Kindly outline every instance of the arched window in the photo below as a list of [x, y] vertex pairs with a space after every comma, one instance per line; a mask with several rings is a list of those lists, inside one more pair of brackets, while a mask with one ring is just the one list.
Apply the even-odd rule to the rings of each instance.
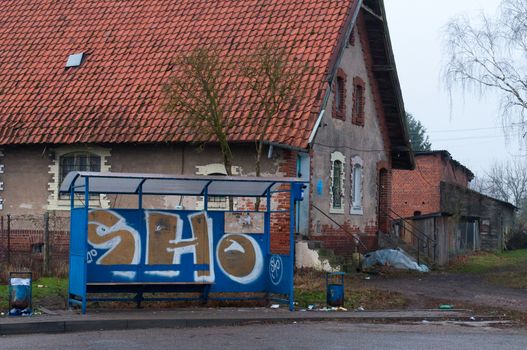
[[330, 179], [331, 177], [330, 190], [330, 213], [344, 213], [343, 199], [344, 195], [345, 163], [345, 158], [343, 154], [339, 152], [335, 152], [331, 154], [331, 172]]
[[[227, 174], [226, 170], [224, 165], [220, 163], [211, 164], [196, 166], [197, 170], [196, 175], [217, 176], [226, 176]], [[233, 201], [233, 207], [236, 207], [236, 202], [234, 199], [223, 196], [208, 196], [208, 210], [229, 210], [230, 206], [230, 201]], [[199, 197], [196, 204], [197, 209], [202, 209], [204, 206], [204, 201], [203, 197]], [[238, 166], [232, 166], [231, 171], [233, 175], [239, 175], [241, 170]]]
[[344, 71], [340, 68], [336, 71], [336, 75], [333, 86], [334, 90], [333, 113], [333, 117], [338, 119], [345, 120], [346, 118], [346, 94], [347, 96], [346, 87], [346, 75]]
[[[69, 172], [74, 171], [108, 172], [112, 169], [109, 161], [110, 155], [110, 149], [97, 146], [85, 145], [87, 146], [60, 146], [55, 148], [51, 148], [49, 155], [52, 160], [49, 171], [51, 181], [48, 184], [49, 193], [47, 210], [70, 210], [70, 201], [69, 194], [59, 194], [59, 189], [62, 183]], [[96, 207], [108, 208], [110, 204], [108, 198], [102, 195], [90, 195], [90, 201], [89, 206]], [[76, 198], [75, 200], [80, 203], [80, 199]]]
[[101, 172], [101, 157], [95, 154], [87, 152], [72, 152], [60, 156], [59, 161], [59, 173], [60, 175], [59, 184], [62, 184], [62, 182], [68, 173], [72, 171], [80, 171]]
[[[72, 171], [78, 171], [101, 172], [101, 157], [95, 154], [88, 152], [72, 152], [63, 155], [59, 157], [59, 189], [66, 175]], [[69, 198], [69, 194], [60, 194], [58, 199], [65, 199]], [[96, 195], [90, 195], [90, 198], [96, 198]]]
[[363, 163], [360, 157], [357, 156], [352, 158], [352, 174], [351, 203], [350, 214], [363, 214], [362, 200], [363, 196]]
[[360, 126], [364, 126], [365, 112], [365, 81], [358, 77], [354, 77], [353, 82], [353, 104], [352, 119], [352, 123]]

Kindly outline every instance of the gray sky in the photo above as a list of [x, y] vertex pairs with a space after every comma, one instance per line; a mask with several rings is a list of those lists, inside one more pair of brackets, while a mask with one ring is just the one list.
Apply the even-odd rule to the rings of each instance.
[[444, 0], [440, 1], [422, 0], [385, 0], [385, 4], [391, 38], [406, 110], [414, 115], [427, 129], [434, 149], [446, 149], [459, 161], [478, 174], [488, 169], [495, 160], [510, 159], [518, 159], [518, 155], [525, 154], [519, 147], [518, 142], [506, 137], [498, 111], [498, 101], [492, 96], [487, 95], [482, 98], [473, 94], [456, 92], [451, 106], [448, 91], [440, 76], [444, 57], [442, 52], [443, 42], [443, 28], [451, 17], [465, 13], [475, 15], [482, 11], [491, 15], [495, 12], [501, 0]]

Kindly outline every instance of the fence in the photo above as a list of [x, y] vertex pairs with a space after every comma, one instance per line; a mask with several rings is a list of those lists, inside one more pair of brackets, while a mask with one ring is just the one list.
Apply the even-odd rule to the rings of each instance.
[[35, 277], [46, 276], [66, 276], [68, 269], [69, 231], [69, 217], [61, 217], [47, 212], [40, 216], [26, 215], [0, 215], [0, 280], [6, 279], [8, 271], [32, 271]]

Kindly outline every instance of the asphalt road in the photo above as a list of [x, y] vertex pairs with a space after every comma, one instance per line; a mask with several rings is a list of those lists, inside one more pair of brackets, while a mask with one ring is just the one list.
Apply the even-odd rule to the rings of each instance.
[[153, 349], [249, 349], [361, 349], [366, 350], [377, 349], [402, 350], [417, 349], [421, 350], [432, 349], [475, 349], [479, 350], [492, 349], [519, 349], [523, 350], [527, 348], [527, 331], [523, 330], [488, 328], [490, 327], [472, 327], [447, 324], [391, 325], [359, 324], [328, 322], [324, 323], [307, 323], [272, 325], [256, 325], [233, 327], [178, 329], [156, 329], [128, 331], [115, 331], [37, 335], [9, 336], [0, 337], [0, 350], [23, 349], [73, 349], [78, 350], [91, 349], [95, 350], [108, 349], [116, 350]]

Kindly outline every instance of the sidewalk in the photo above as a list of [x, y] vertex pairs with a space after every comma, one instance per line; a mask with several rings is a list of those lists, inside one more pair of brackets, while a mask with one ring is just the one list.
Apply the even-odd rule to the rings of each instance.
[[455, 321], [495, 320], [496, 318], [474, 316], [470, 310], [453, 310], [443, 311], [439, 310], [391, 311], [353, 311], [349, 312], [323, 311], [300, 311], [290, 312], [285, 309], [251, 308], [196, 308], [192, 309], [162, 310], [89, 310], [85, 316], [76, 311], [59, 311], [54, 315], [47, 314], [29, 317], [0, 317], [0, 335], [43, 333], [78, 332], [84, 331], [162, 328], [175, 328], [229, 326], [259, 323], [317, 322], [326, 321], [358, 322], [365, 323], [384, 323], [456, 320]]

